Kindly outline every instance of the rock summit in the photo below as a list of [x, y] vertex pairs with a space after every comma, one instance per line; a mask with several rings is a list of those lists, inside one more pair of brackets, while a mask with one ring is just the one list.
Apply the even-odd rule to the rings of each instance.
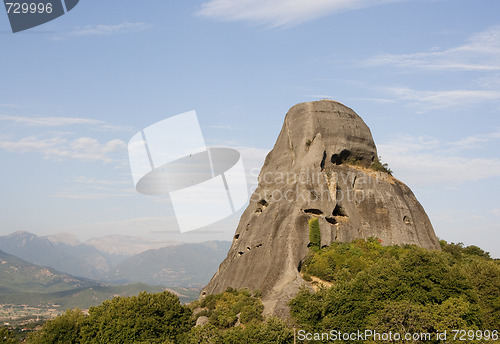
[[283, 126], [273, 149], [267, 156], [259, 176], [259, 184], [241, 218], [228, 254], [211, 280], [202, 292], [202, 296], [222, 292], [229, 287], [261, 291], [266, 313], [281, 316], [288, 315], [288, 302], [305, 282], [300, 275], [300, 268], [308, 252], [309, 236], [308, 222], [311, 217], [319, 218], [322, 247], [336, 241], [344, 242], [360, 238], [377, 237], [384, 245], [413, 244], [429, 249], [439, 250], [440, 246], [430, 221], [423, 208], [409, 188], [385, 171], [378, 171], [372, 168], [378, 161], [377, 150], [369, 128], [353, 110], [335, 101], [324, 100], [298, 104], [291, 108], [285, 118]]

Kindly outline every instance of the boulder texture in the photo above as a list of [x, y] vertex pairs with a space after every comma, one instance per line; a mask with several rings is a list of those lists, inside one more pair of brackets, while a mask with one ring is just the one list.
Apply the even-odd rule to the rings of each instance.
[[288, 302], [305, 282], [300, 275], [300, 267], [308, 253], [309, 235], [308, 220], [313, 217], [319, 218], [322, 247], [336, 241], [344, 242], [359, 238], [377, 237], [384, 245], [413, 244], [429, 249], [439, 250], [440, 246], [429, 219], [412, 192], [407, 186], [386, 172], [376, 171], [370, 167], [377, 157], [377, 151], [369, 128], [353, 110], [335, 101], [324, 100], [299, 104], [291, 108], [285, 118], [284, 124], [274, 147], [267, 157], [259, 176], [259, 184], [240, 220], [228, 255], [203, 291], [201, 296], [222, 292], [229, 287], [261, 291], [266, 313], [281, 316], [288, 316]]

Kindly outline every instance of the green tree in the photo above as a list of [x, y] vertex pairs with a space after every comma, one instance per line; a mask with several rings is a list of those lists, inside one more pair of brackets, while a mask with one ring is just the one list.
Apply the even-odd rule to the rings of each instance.
[[371, 168], [376, 171], [379, 171], [384, 172], [392, 176], [393, 172], [389, 167], [387, 163], [382, 163], [381, 160], [382, 160], [380, 156], [379, 157], [375, 157], [372, 163]]
[[377, 239], [371, 238], [367, 240], [356, 240], [351, 243], [332, 243], [329, 247], [310, 252], [303, 267], [303, 272], [333, 282], [331, 287], [312, 292], [304, 286], [290, 303], [290, 312], [296, 323], [303, 328], [321, 332], [334, 329], [346, 332], [369, 329], [380, 329], [380, 332], [413, 331], [434, 332], [455, 329], [480, 330], [500, 328], [500, 265], [485, 252], [476, 247], [465, 247], [461, 244], [448, 244], [442, 240], [442, 252], [428, 250], [412, 245], [383, 247]]
[[5, 344], [15, 344], [19, 342], [15, 339], [15, 338], [13, 333], [8, 329], [4, 327], [0, 327], [0, 343]]
[[91, 308], [86, 322], [86, 326], [82, 328], [82, 337], [85, 343], [122, 343], [134, 343], [139, 342], [162, 343], [168, 340], [175, 341], [178, 336], [189, 331], [194, 324], [191, 318], [191, 311], [188, 307], [181, 305], [177, 296], [166, 291], [162, 293], [152, 294], [143, 292], [133, 297], [116, 297], [112, 300], [106, 301], [100, 306]]
[[34, 333], [29, 339], [29, 343], [36, 344], [74, 344], [83, 343], [81, 336], [81, 329], [85, 324], [86, 316], [78, 309], [73, 310], [67, 310], [64, 314], [59, 316], [52, 320], [46, 322], [40, 331]]
[[309, 233], [310, 247], [314, 250], [319, 250], [321, 246], [321, 235], [318, 218], [314, 217], [310, 219], [308, 223], [309, 227]]

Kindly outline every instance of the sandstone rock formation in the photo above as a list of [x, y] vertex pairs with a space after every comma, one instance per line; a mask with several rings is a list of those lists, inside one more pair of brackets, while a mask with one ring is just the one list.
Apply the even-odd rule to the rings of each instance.
[[230, 251], [209, 284], [202, 290], [202, 295], [222, 292], [228, 287], [261, 290], [266, 313], [284, 316], [288, 313], [287, 302], [293, 297], [304, 282], [299, 271], [308, 250], [309, 238], [308, 220], [314, 216], [319, 217], [322, 245], [328, 245], [335, 241], [350, 241], [356, 238], [378, 237], [384, 245], [403, 244], [415, 244], [428, 249], [439, 249], [439, 243], [425, 211], [407, 186], [387, 173], [374, 171], [370, 167], [377, 156], [377, 151], [369, 128], [353, 110], [337, 102], [331, 101], [318, 101], [299, 104], [290, 109], [273, 150], [269, 153], [259, 176], [259, 184], [239, 222]]

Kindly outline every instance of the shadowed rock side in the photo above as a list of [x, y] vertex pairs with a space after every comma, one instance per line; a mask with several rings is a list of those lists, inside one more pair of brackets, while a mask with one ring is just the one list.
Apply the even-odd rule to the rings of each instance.
[[360, 117], [351, 109], [335, 101], [320, 101], [298, 104], [290, 109], [273, 150], [269, 153], [259, 176], [259, 184], [241, 218], [228, 255], [203, 291], [201, 296], [224, 291], [228, 287], [261, 290], [266, 313], [284, 316], [288, 314], [287, 302], [293, 297], [304, 282], [299, 271], [308, 249], [309, 239], [308, 220], [314, 216], [319, 219], [322, 245], [328, 245], [335, 241], [350, 241], [356, 238], [378, 237], [384, 245], [401, 244], [414, 244], [430, 249], [439, 249], [439, 243], [427, 215], [411, 191], [406, 185], [384, 172], [377, 172], [369, 168], [378, 154], [370, 130]]

